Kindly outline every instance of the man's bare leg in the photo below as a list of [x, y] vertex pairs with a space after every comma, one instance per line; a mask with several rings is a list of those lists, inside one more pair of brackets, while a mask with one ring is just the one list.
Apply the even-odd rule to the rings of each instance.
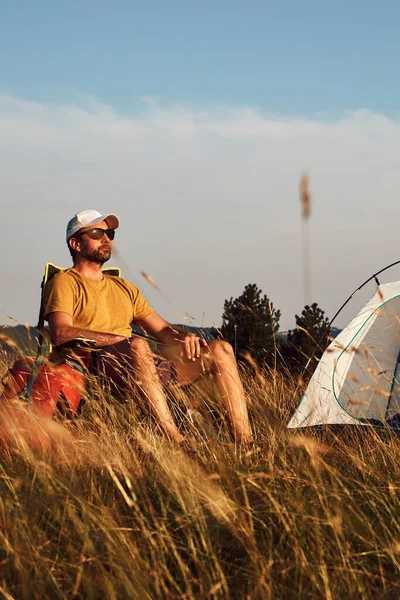
[[120, 387], [130, 387], [133, 383], [138, 387], [148, 403], [158, 422], [169, 436], [177, 442], [181, 442], [184, 438], [176, 427], [165, 396], [162, 385], [157, 372], [152, 353], [148, 344], [143, 338], [133, 337], [130, 341], [122, 342], [111, 347], [107, 347], [107, 353], [102, 358], [104, 369], [104, 374], [110, 377]]
[[222, 341], [214, 341], [209, 343], [208, 348], [201, 349], [201, 358], [193, 361], [184, 358], [171, 349], [166, 352], [167, 357], [174, 362], [180, 382], [186, 384], [192, 383], [204, 373], [212, 373], [222, 403], [227, 410], [234, 438], [239, 443], [253, 441], [248, 416], [247, 406], [243, 386], [238, 371], [236, 362], [232, 348], [229, 343]]

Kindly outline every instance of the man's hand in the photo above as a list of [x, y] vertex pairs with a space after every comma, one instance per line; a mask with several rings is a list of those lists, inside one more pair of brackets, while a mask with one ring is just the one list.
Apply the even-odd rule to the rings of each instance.
[[166, 359], [179, 362], [179, 360], [191, 361], [195, 361], [200, 358], [202, 349], [208, 348], [207, 342], [198, 336], [194, 334], [173, 326], [167, 322], [154, 311], [144, 319], [136, 321], [138, 325], [151, 335], [157, 338], [161, 344], [158, 350]]
[[191, 361], [195, 361], [201, 357], [201, 348], [207, 347], [207, 342], [203, 339], [192, 333], [188, 333], [183, 331], [180, 331], [177, 337], [177, 341], [182, 347], [180, 353], [181, 358], [185, 358]]

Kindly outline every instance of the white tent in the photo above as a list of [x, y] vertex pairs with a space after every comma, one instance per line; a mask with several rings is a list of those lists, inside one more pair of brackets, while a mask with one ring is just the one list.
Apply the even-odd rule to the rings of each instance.
[[400, 282], [381, 284], [371, 299], [351, 322], [333, 341], [323, 355], [310, 381], [302, 399], [288, 425], [289, 429], [324, 424], [391, 424], [400, 423]]

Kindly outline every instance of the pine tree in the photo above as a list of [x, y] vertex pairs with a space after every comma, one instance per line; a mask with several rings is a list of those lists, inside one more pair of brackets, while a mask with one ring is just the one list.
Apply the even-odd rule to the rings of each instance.
[[262, 291], [254, 284], [248, 284], [241, 295], [235, 299], [225, 300], [224, 305], [224, 312], [222, 318], [222, 327], [221, 331], [224, 338], [231, 343], [239, 360], [245, 353], [249, 353], [259, 364], [266, 363], [272, 365], [274, 361], [275, 336], [279, 328], [280, 311], [276, 310], [266, 295], [262, 295]]
[[296, 328], [294, 331], [290, 331], [287, 338], [288, 346], [288, 350], [287, 354], [292, 367], [298, 370], [302, 370], [306, 365], [311, 357], [310, 372], [316, 367], [316, 359], [320, 358], [328, 345], [331, 332], [329, 325], [329, 320], [325, 315], [324, 311], [318, 307], [318, 303], [314, 303], [310, 306], [306, 304], [300, 316], [295, 314]]

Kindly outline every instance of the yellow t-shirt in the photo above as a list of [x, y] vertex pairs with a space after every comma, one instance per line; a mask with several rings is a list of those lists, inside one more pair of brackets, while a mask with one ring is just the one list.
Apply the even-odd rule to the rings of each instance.
[[101, 281], [94, 281], [82, 275], [72, 268], [56, 274], [45, 286], [44, 295], [44, 313], [46, 320], [50, 313], [58, 311], [66, 313], [73, 318], [73, 326], [78, 328], [124, 336], [128, 338], [132, 336], [130, 322], [145, 318], [154, 311], [138, 289], [127, 281], [119, 277], [105, 274]]

